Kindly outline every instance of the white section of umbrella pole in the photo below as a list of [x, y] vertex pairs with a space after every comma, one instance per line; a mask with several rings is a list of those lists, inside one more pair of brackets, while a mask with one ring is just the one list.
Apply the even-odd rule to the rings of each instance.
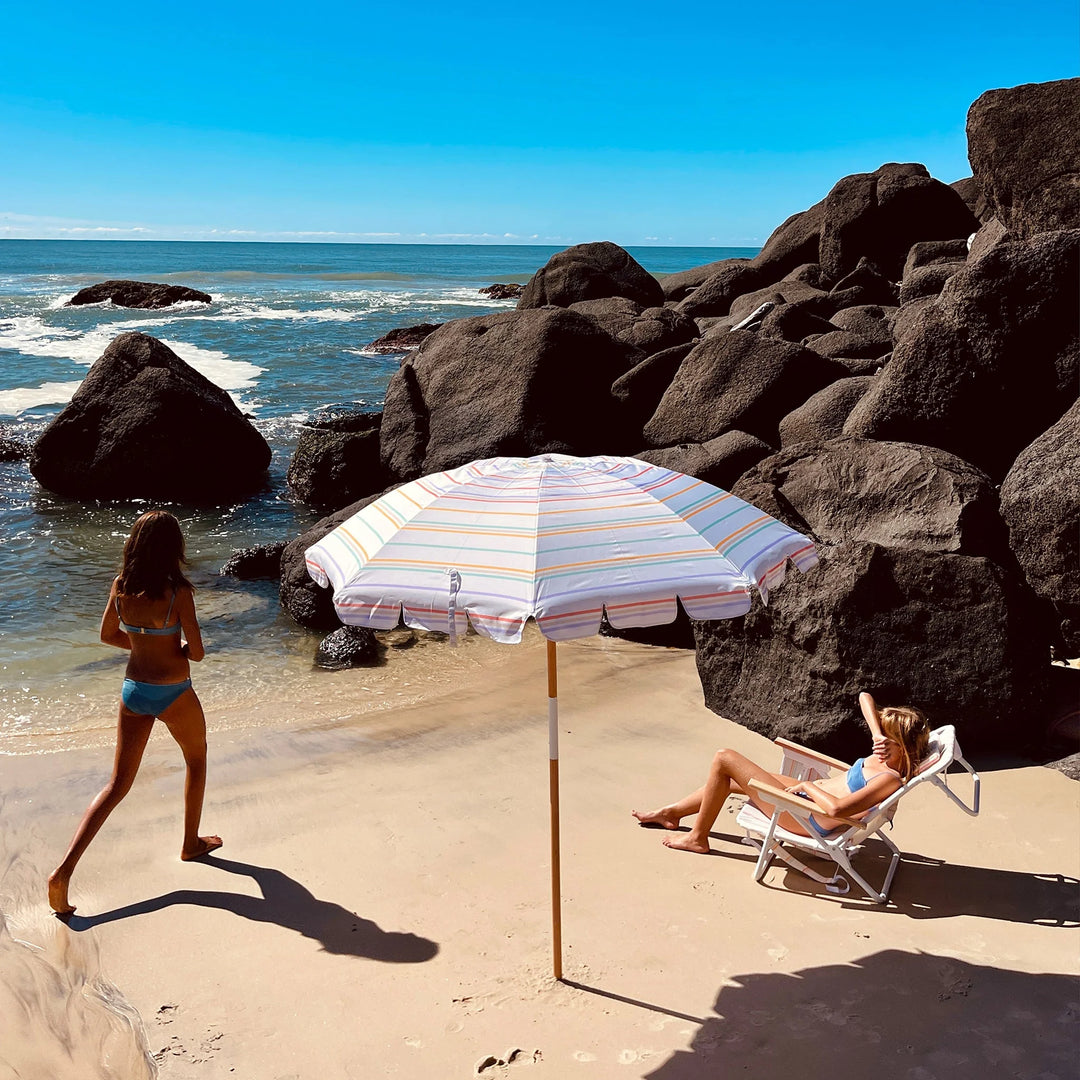
[[549, 784], [550, 806], [551, 862], [553, 956], [553, 972], [555, 979], [562, 980], [561, 915], [561, 878], [560, 855], [558, 720], [557, 660], [556, 641], [547, 640], [548, 709], [549, 725]]

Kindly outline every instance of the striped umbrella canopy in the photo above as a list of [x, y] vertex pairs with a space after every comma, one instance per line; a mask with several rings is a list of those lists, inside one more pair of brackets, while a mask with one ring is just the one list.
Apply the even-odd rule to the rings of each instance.
[[317, 584], [332, 587], [336, 612], [343, 623], [390, 630], [402, 619], [413, 628], [449, 632], [452, 642], [471, 623], [477, 632], [500, 642], [519, 642], [526, 620], [533, 618], [548, 641], [549, 756], [552, 815], [552, 883], [555, 977], [562, 978], [558, 824], [558, 715], [555, 642], [596, 634], [605, 615], [614, 628], [660, 625], [675, 620], [679, 601], [689, 616], [700, 621], [736, 617], [749, 611], [755, 589], [766, 603], [770, 590], [782, 582], [789, 561], [804, 572], [818, 562], [812, 541], [732, 494], [693, 477], [631, 458], [606, 456], [584, 458], [550, 453], [530, 458], [494, 457], [409, 482], [369, 504], [306, 551], [307, 569]]

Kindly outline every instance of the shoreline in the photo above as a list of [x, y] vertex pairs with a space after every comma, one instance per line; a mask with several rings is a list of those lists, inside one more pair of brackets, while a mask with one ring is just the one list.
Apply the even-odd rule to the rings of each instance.
[[[707, 711], [690, 653], [595, 637], [559, 646], [565, 984], [551, 979], [544, 649], [530, 645], [496, 646], [512, 663], [479, 666], [480, 677], [357, 721], [212, 734], [204, 829], [223, 834], [225, 848], [200, 863], [179, 862], [181, 761], [166, 732], [154, 731], [137, 784], [88, 851], [71, 884], [77, 916], [68, 927], [47, 913], [42, 883], [110, 764], [98, 748], [0, 759], [2, 875], [0, 897], [9, 937], [0, 936], [0, 986], [60, 1021], [49, 1037], [67, 1037], [74, 1064], [26, 1076], [86, 1080], [104, 1028], [89, 991], [103, 978], [137, 1015], [162, 1078], [470, 1077], [636, 1077], [677, 1080], [728, 1071], [769, 1076], [797, 1059], [802, 1075], [825, 1078], [846, 1055], [874, 1056], [881, 1076], [1066, 1075], [1077, 1050], [1076, 967], [1080, 787], [1051, 770], [1005, 762], [984, 773], [983, 816], [971, 820], [926, 787], [904, 802], [892, 836], [904, 854], [887, 908], [827, 895], [793, 872], [774, 869], [757, 885], [729, 804], [714, 827], [713, 858], [666, 850], [657, 831], [637, 827], [629, 815], [698, 783], [713, 749], [727, 744], [765, 762], [777, 755], [767, 740]], [[24, 955], [28, 941], [53, 982], [11, 980], [10, 964]], [[112, 1014], [108, 1029], [115, 1061], [140, 1030]], [[3, 1028], [18, 1011], [0, 1008], [0, 1063], [24, 1037]], [[352, 710], [348, 693], [326, 697], [342, 717]], [[1025, 821], [1023, 840], [1009, 822]]]

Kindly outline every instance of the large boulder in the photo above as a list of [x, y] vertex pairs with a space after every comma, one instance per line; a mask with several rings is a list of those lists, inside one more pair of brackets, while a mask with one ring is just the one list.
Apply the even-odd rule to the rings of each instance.
[[563, 309], [523, 309], [444, 323], [392, 377], [387, 390], [380, 437], [382, 460], [391, 477], [402, 480], [464, 464], [472, 460], [502, 455], [526, 456], [554, 451], [579, 455], [632, 450], [639, 439], [611, 390], [612, 383], [643, 358], [640, 351], [613, 339], [589, 316]]
[[612, 394], [622, 405], [629, 424], [637, 434], [653, 414], [684, 359], [695, 347], [693, 341], [650, 355], [617, 379], [612, 385]]
[[866, 375], [840, 379], [814, 394], [803, 404], [786, 416], [779, 425], [780, 447], [785, 448], [800, 442], [820, 442], [841, 436], [845, 421], [857, 402], [865, 395], [873, 384], [874, 376]]
[[661, 307], [644, 308], [632, 301], [624, 298], [608, 298], [599, 300], [585, 301], [570, 305], [570, 310], [593, 316], [611, 336], [624, 343], [639, 349], [647, 356], [690, 342], [698, 336], [698, 330], [694, 321], [671, 308]]
[[210, 294], [184, 286], [127, 280], [111, 280], [80, 289], [64, 306], [78, 306], [109, 301], [118, 306], [145, 309], [157, 309], [184, 302], [212, 303], [212, 298]]
[[309, 419], [301, 430], [299, 440], [290, 460], [286, 477], [290, 489], [301, 499], [315, 506], [337, 509], [385, 487], [388, 480], [381, 463], [379, 433], [381, 414], [349, 408]]
[[787, 737], [850, 761], [867, 751], [867, 734], [856, 705], [858, 692], [869, 689], [881, 704], [914, 704], [927, 711], [932, 725], [954, 724], [964, 750], [1021, 750], [1042, 740], [1041, 703], [1048, 671], [1046, 640], [1038, 631], [1015, 578], [990, 558], [910, 548], [889, 548], [857, 539], [820, 547], [821, 564], [808, 574], [793, 574], [771, 594], [768, 607], [756, 602], [750, 613], [739, 619], [694, 624], [697, 662], [706, 704], [714, 711], [768, 737]]
[[819, 260], [828, 278], [835, 282], [856, 267], [860, 259], [865, 257], [883, 275], [891, 281], [900, 281], [905, 259], [912, 245], [919, 241], [965, 238], [978, 229], [978, 222], [957, 192], [931, 177], [923, 165], [888, 163], [871, 173], [855, 174], [841, 179], [826, 196], [821, 236]]
[[526, 285], [517, 306], [521, 310], [553, 305], [566, 307], [576, 302], [618, 296], [632, 300], [644, 307], [662, 306], [664, 302], [663, 290], [659, 282], [622, 248], [610, 242], [595, 242], [573, 246], [552, 256], [544, 266], [536, 272]]
[[987, 91], [970, 106], [967, 119], [968, 153], [974, 177], [992, 215], [997, 217], [1015, 238], [1028, 237], [1047, 230], [1080, 228], [1080, 79], [1075, 78]]
[[748, 331], [735, 330], [702, 340], [685, 358], [643, 432], [647, 443], [655, 448], [684, 443], [703, 443], [730, 430], [742, 430], [774, 446], [778, 444], [778, 425], [782, 418], [827, 384], [847, 375], [847, 369], [801, 346]]
[[659, 279], [664, 293], [665, 302], [674, 303], [681, 301], [710, 278], [734, 266], [745, 266], [751, 263], [751, 257], [720, 260], [685, 270], [664, 275]]
[[1075, 403], [1061, 419], [1019, 454], [1001, 486], [1001, 512], [1009, 530], [1010, 544], [1033, 590], [1052, 606], [1060, 638], [1059, 647], [1071, 658], [1080, 657], [1080, 402]]
[[1004, 241], [950, 277], [939, 297], [904, 307], [917, 309], [911, 317], [897, 319], [893, 356], [872, 390], [853, 409], [844, 432], [881, 439], [902, 439], [945, 448], [985, 470], [996, 481], [1003, 479], [1020, 450], [1058, 420], [1075, 400], [1080, 372], [1080, 339], [1075, 302], [1080, 284], [1080, 230], [1042, 233], [1028, 241]]
[[655, 465], [691, 475], [721, 488], [730, 489], [743, 473], [774, 452], [768, 444], [742, 431], [730, 431], [704, 443], [686, 443], [675, 446], [638, 452], [635, 457]]
[[209, 381], [156, 338], [130, 331], [115, 338], [92, 367], [66, 407], [55, 417], [35, 443], [30, 459], [30, 470], [41, 485], [60, 494], [83, 499], [144, 498], [208, 503], [234, 499], [258, 489], [264, 482], [271, 457], [270, 446], [224, 391]]

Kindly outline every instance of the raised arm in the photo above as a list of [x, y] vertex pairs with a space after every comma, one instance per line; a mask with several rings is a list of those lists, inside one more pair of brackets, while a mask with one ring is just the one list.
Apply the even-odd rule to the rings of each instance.
[[107, 604], [102, 617], [100, 629], [100, 639], [103, 643], [128, 650], [132, 649], [129, 635], [119, 627], [119, 616], [116, 605], [117, 585], [117, 579], [113, 580]]

